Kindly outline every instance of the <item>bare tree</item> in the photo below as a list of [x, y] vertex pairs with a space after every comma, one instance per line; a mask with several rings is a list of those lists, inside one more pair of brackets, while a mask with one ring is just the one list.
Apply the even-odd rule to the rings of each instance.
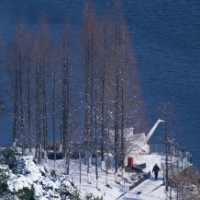
[[[22, 149], [22, 153], [24, 156], [25, 152], [25, 120], [26, 110], [25, 103], [26, 91], [28, 91], [27, 87], [26, 86], [26, 76], [27, 70], [26, 66], [27, 62], [26, 58], [28, 46], [27, 43], [28, 38], [27, 35], [28, 35], [22, 19], [17, 24], [17, 25], [15, 29], [13, 42], [12, 43], [14, 47], [14, 51], [10, 52], [9, 53], [8, 57], [9, 57], [11, 69], [10, 72], [12, 71], [14, 76], [14, 114], [13, 119], [14, 117], [13, 132], [13, 146], [16, 146], [16, 142], [17, 132], [20, 132], [21, 137]], [[20, 121], [20, 128], [18, 125]], [[11, 70], [14, 69], [13, 71]]]
[[109, 83], [108, 78], [109, 80], [109, 74], [108, 72], [110, 68], [110, 65], [112, 57], [112, 30], [111, 32], [112, 26], [111, 22], [112, 23], [111, 19], [112, 15], [111, 14], [110, 15], [108, 9], [102, 18], [99, 26], [98, 24], [100, 31], [100, 35], [98, 47], [99, 57], [99, 67], [98, 76], [100, 77], [99, 84], [102, 87], [98, 87], [98, 91], [100, 99], [101, 109], [100, 117], [101, 121], [100, 120], [101, 128], [101, 133], [100, 138], [101, 144], [100, 142], [101, 154], [101, 169], [105, 171], [105, 160], [104, 156], [105, 150], [105, 143], [106, 137], [105, 139], [106, 132], [106, 128], [107, 124], [106, 122], [108, 118], [107, 108], [110, 106], [108, 106], [109, 92], [108, 94]]
[[56, 84], [56, 72], [57, 60], [57, 56], [58, 58], [57, 53], [55, 49], [53, 52], [53, 78], [52, 91], [53, 89], [52, 94], [52, 117], [53, 131], [52, 129], [53, 133], [53, 141], [54, 157], [54, 169], [56, 169], [56, 144], [55, 129], [56, 124], [55, 115], [55, 98], [56, 94], [55, 96]]
[[[111, 118], [113, 122], [113, 127], [109, 127], [115, 132], [114, 141], [115, 170], [116, 178], [116, 182], [118, 182], [118, 170], [121, 165], [122, 167], [122, 177], [124, 176], [125, 170], [124, 160], [127, 154], [126, 145], [124, 142], [126, 139], [126, 135], [125, 130], [131, 128], [129, 127], [134, 127], [134, 130], [142, 130], [142, 126], [138, 125], [145, 122], [143, 114], [143, 103], [141, 97], [139, 86], [137, 70], [134, 61], [134, 57], [131, 45], [131, 43], [127, 28], [124, 21], [120, 6], [117, 1], [115, 7], [114, 15], [110, 16], [110, 21], [108, 25], [108, 35], [104, 34], [108, 43], [107, 47], [111, 48], [107, 53], [109, 56], [109, 60], [106, 61], [108, 65], [106, 68], [104, 78], [106, 77], [105, 87], [106, 89], [104, 106], [108, 108], [109, 112], [113, 114]], [[112, 106], [108, 106], [106, 101], [111, 98]], [[105, 46], [103, 49], [105, 50]]]
[[48, 134], [47, 119], [47, 76], [47, 67], [49, 63], [47, 62], [49, 61], [47, 55], [49, 54], [50, 44], [50, 39], [47, 21], [45, 15], [41, 13], [39, 24], [39, 29], [36, 41], [35, 51], [37, 62], [37, 89], [36, 100], [37, 118], [36, 116], [37, 123], [36, 127], [37, 129], [38, 137], [36, 137], [40, 140], [37, 142], [39, 146], [39, 163], [43, 162], [42, 161], [42, 149], [44, 149], [44, 155], [46, 158], [46, 151]]
[[69, 19], [66, 19], [62, 28], [61, 37], [61, 46], [62, 64], [63, 68], [62, 73], [63, 90], [62, 92], [63, 100], [62, 104], [63, 114], [63, 121], [62, 119], [63, 129], [62, 127], [63, 133], [62, 132], [63, 137], [63, 147], [64, 153], [66, 160], [66, 173], [69, 174], [70, 154], [70, 145], [69, 126], [69, 110], [70, 104], [69, 106], [70, 90], [70, 64], [70, 44], [69, 39], [70, 41], [69, 24]]
[[81, 46], [82, 54], [84, 59], [85, 81], [85, 142], [87, 151], [87, 158], [88, 166], [87, 170], [88, 178], [88, 182], [90, 183], [89, 169], [91, 165], [92, 140], [94, 127], [94, 118], [93, 114], [94, 110], [94, 87], [95, 79], [94, 75], [95, 67], [94, 69], [95, 57], [95, 38], [98, 28], [97, 30], [96, 23], [97, 25], [96, 19], [93, 8], [87, 3], [86, 2], [86, 7], [83, 22], [81, 34]]

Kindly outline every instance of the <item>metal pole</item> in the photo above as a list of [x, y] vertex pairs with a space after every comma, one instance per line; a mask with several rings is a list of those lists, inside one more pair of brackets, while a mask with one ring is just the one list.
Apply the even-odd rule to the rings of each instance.
[[124, 200], [125, 198], [125, 179], [124, 181]]
[[[170, 199], [169, 198], [168, 193], [168, 143], [167, 128], [166, 114], [166, 110], [164, 114], [165, 120], [163, 121], [165, 121], [164, 125], [165, 131], [165, 149], [166, 153], [165, 151], [166, 155], [165, 163], [166, 167], [166, 175], [165, 184], [166, 196], [166, 200]], [[166, 109], [165, 107], [164, 109]]]
[[[172, 155], [173, 147], [170, 146], [170, 143], [169, 145], [170, 159], [170, 175], [172, 178], [172, 169], [173, 171], [172, 166], [173, 168], [172, 163]], [[172, 192], [171, 183], [171, 179], [169, 180], [170, 190], [170, 200], [172, 200]]]
[[80, 176], [80, 180], [79, 178], [80, 182], [80, 193], [81, 191], [81, 158], [80, 147], [79, 149], [79, 162]]
[[177, 184], [176, 182], [177, 186], [177, 200], [179, 199], [179, 151], [177, 147], [177, 160], [178, 158], [177, 165], [177, 174], [178, 178], [177, 179]]

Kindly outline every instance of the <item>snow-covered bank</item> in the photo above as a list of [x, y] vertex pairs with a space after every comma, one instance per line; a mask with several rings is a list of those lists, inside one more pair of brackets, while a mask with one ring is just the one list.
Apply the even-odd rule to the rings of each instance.
[[[0, 185], [2, 189], [1, 197], [4, 193], [3, 199], [7, 199], [8, 197], [12, 199], [26, 199], [45, 200], [50, 199], [54, 200], [55, 199], [59, 200], [60, 199], [65, 199], [70, 195], [76, 192], [76, 187], [73, 181], [69, 176], [64, 173], [59, 173], [53, 169], [49, 170], [48, 166], [46, 164], [42, 165], [37, 165], [34, 163], [33, 156], [26, 156], [17, 159], [15, 163], [11, 169], [9, 169], [8, 165], [0, 165]], [[1, 157], [1, 160], [5, 159]]]
[[[126, 189], [135, 183], [142, 174], [138, 176], [134, 173], [125, 173], [125, 180], [120, 177], [121, 171], [119, 170], [118, 183], [115, 182], [114, 163], [114, 159], [110, 153], [111, 166], [106, 177], [106, 172], [101, 170], [101, 161], [98, 157], [98, 190], [97, 187], [94, 158], [92, 161], [92, 165], [90, 168], [90, 176], [91, 184], [88, 184], [87, 165], [84, 159], [81, 160], [81, 174], [80, 171], [80, 164], [78, 159], [72, 159], [70, 162], [70, 174], [69, 176], [65, 174], [65, 160], [56, 160], [56, 170], [54, 170], [54, 160], [43, 160], [42, 165], [35, 164], [35, 160], [33, 160], [33, 155], [26, 156], [17, 158], [12, 166], [9, 169], [8, 165], [2, 164], [0, 166], [0, 199], [9, 200], [29, 199], [30, 200], [48, 200], [46, 199], [59, 200], [67, 199], [74, 200], [113, 200], [118, 198], [121, 199], [137, 200], [139, 194], [143, 200], [147, 200], [166, 199], [165, 187], [163, 184], [163, 171], [160, 172], [157, 181], [155, 181], [154, 174], [136, 187], [121, 197], [120, 197], [124, 192], [124, 184]], [[152, 154], [150, 155], [141, 155], [135, 160], [135, 164], [147, 163], [144, 172], [151, 171], [156, 162], [160, 167], [164, 160], [164, 154]], [[191, 196], [191, 194], [198, 195], [198, 188], [191, 184], [182, 191]], [[176, 193], [172, 190], [172, 196], [175, 196]], [[0, 163], [5, 158], [0, 157]], [[193, 188], [192, 192], [188, 192], [191, 188], [192, 186]], [[104, 164], [107, 164], [106, 159]], [[27, 196], [30, 198], [23, 198]]]

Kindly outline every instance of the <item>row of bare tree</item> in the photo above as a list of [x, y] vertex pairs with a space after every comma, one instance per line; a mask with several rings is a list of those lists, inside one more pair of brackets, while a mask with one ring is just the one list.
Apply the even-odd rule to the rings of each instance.
[[81, 46], [82, 58], [84, 58], [85, 80], [85, 142], [87, 151], [88, 167], [88, 175], [89, 177], [90, 155], [93, 149], [92, 147], [93, 137], [99, 141], [101, 153], [102, 170], [105, 170], [104, 152], [106, 151], [106, 139], [108, 139], [109, 129], [114, 130], [114, 140], [113, 151], [115, 159], [115, 164], [116, 182], [118, 169], [121, 165], [124, 172], [124, 160], [126, 155], [125, 138], [124, 132], [127, 127], [134, 127], [135, 131], [142, 131], [138, 129], [144, 125], [143, 106], [141, 99], [137, 74], [137, 70], [135, 66], [134, 58], [131, 46], [132, 46], [129, 34], [119, 7], [120, 6], [116, 5], [114, 12], [107, 11], [100, 21], [98, 20], [92, 7], [86, 4], [86, 6], [81, 34]]
[[[69, 164], [73, 149], [77, 147], [84, 149], [87, 160], [88, 168], [88, 181], [90, 182], [89, 178], [92, 152], [96, 154], [96, 177], [98, 183], [97, 156], [100, 149], [101, 155], [102, 170], [105, 170], [105, 152], [112, 152], [115, 158], [115, 164], [116, 182], [118, 170], [121, 166], [124, 173], [124, 160], [126, 156], [126, 138], [125, 129], [133, 127], [135, 132], [143, 131], [144, 127], [144, 108], [141, 96], [137, 70], [135, 65], [135, 61], [132, 49], [132, 43], [119, 5], [117, 3], [113, 10], [107, 10], [103, 16], [97, 17], [92, 6], [86, 3], [82, 23], [78, 45], [78, 50], [74, 51], [72, 43], [73, 39], [71, 32], [71, 26], [69, 18], [66, 20], [62, 27], [57, 44], [53, 45], [47, 20], [44, 14], [40, 16], [38, 32], [34, 33], [24, 26], [23, 20], [19, 21], [16, 26], [11, 44], [7, 56], [9, 63], [9, 73], [13, 86], [10, 92], [13, 100], [13, 145], [16, 145], [17, 140], [21, 142], [23, 155], [25, 152], [25, 147], [36, 147], [36, 156], [40, 164], [42, 161], [42, 154], [46, 155], [48, 141], [53, 141], [54, 145], [54, 153], [56, 150], [56, 140], [59, 136], [66, 162], [66, 171], [69, 175], [70, 166]], [[114, 130], [114, 146], [109, 141], [109, 130]], [[77, 64], [74, 60], [78, 58], [80, 62]], [[78, 84], [81, 90], [76, 90]]]
[[[69, 84], [70, 69], [69, 30], [69, 20], [67, 19], [63, 25], [58, 44], [53, 45], [51, 39], [46, 17], [43, 13], [40, 17], [38, 33], [34, 34], [27, 28], [24, 25], [23, 20], [20, 20], [17, 24], [14, 32], [14, 36], [9, 49], [7, 56], [9, 63], [9, 73], [13, 87], [11, 92], [14, 104], [13, 123], [13, 145], [16, 146], [16, 140], [20, 140], [22, 144], [22, 152], [24, 155], [25, 146], [36, 148], [36, 158], [37, 156], [40, 164], [41, 162], [43, 150], [46, 157], [47, 144], [49, 138], [53, 138], [55, 144], [57, 130], [62, 131], [62, 138], [64, 151], [66, 154], [69, 137], [69, 120], [70, 116], [69, 105], [70, 107], [69, 98]], [[50, 131], [52, 134], [48, 135]]]

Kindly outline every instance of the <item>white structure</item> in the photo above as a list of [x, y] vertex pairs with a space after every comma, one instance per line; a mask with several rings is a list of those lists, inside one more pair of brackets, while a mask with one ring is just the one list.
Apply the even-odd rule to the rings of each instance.
[[[151, 129], [147, 135], [145, 137], [145, 133], [133, 133], [134, 128], [126, 128], [124, 131], [124, 136], [125, 140], [124, 143], [126, 156], [125, 159], [125, 166], [127, 166], [128, 157], [132, 157], [134, 160], [139, 154], [143, 153], [147, 154], [150, 153], [150, 148], [148, 144], [147, 143], [153, 134], [155, 130], [160, 122], [165, 122], [162, 120], [158, 119], [154, 126]], [[110, 130], [109, 134], [111, 143], [114, 147], [114, 130]], [[120, 130], [119, 131], [120, 133]]]
[[152, 128], [149, 132], [146, 137], [146, 142], [148, 142], [152, 135], [155, 130], [160, 122], [165, 122], [163, 120], [159, 119], [158, 119], [154, 126]]

